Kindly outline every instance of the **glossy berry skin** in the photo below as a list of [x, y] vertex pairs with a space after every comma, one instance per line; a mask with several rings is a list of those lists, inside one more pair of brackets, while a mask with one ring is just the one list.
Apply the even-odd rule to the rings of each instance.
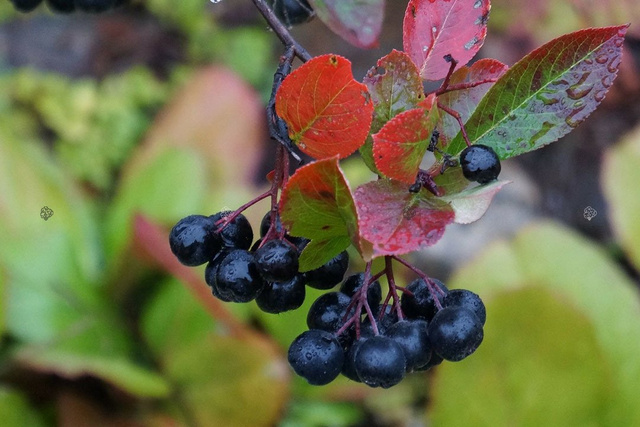
[[309, 309], [307, 317], [307, 324], [310, 329], [319, 329], [334, 333], [343, 325], [343, 319], [346, 313], [347, 306], [350, 304], [351, 298], [340, 292], [329, 292], [316, 299]]
[[[271, 213], [270, 211], [265, 214], [266, 215], [262, 218], [260, 226], [260, 237], [264, 237], [268, 231], [271, 225]], [[276, 214], [275, 229], [276, 233], [282, 233], [283, 227], [279, 215]]]
[[459, 361], [465, 358], [474, 352], [482, 342], [483, 338], [483, 330], [482, 323], [472, 311], [463, 307], [446, 307], [439, 311], [434, 317], [428, 328], [429, 335], [434, 351], [444, 359], [451, 361]]
[[207, 265], [205, 269], [205, 281], [211, 289], [213, 295], [217, 298], [225, 302], [231, 302], [231, 298], [227, 295], [220, 292], [217, 283], [217, 274], [219, 266], [222, 261], [228, 255], [229, 251], [223, 250], [214, 256], [214, 257]]
[[47, 0], [47, 5], [52, 12], [58, 13], [62, 13], [66, 14], [75, 11], [75, 0]]
[[289, 26], [300, 24], [308, 21], [313, 17], [314, 13], [307, 0], [269, 0], [268, 2], [276, 15], [282, 22]]
[[385, 331], [385, 335], [398, 343], [403, 350], [406, 360], [406, 369], [408, 373], [415, 369], [425, 365], [430, 361], [432, 352], [431, 343], [429, 339], [427, 322], [423, 320], [406, 320], [395, 323]]
[[443, 306], [448, 307], [461, 306], [470, 309], [476, 315], [483, 325], [486, 323], [486, 308], [480, 297], [476, 294], [466, 289], [455, 289], [450, 291], [443, 299]]
[[220, 247], [219, 242], [215, 234], [215, 229], [214, 222], [208, 217], [200, 215], [190, 215], [180, 220], [172, 229], [169, 236], [170, 247], [173, 253], [182, 264], [189, 266], [197, 266], [209, 261], [219, 251]]
[[352, 380], [357, 382], [361, 382], [361, 381], [356, 371], [355, 364], [355, 356], [359, 348], [362, 344], [368, 338], [362, 338], [355, 341], [345, 350], [344, 355], [344, 362], [341, 371], [342, 375]]
[[295, 247], [285, 241], [276, 239], [268, 241], [255, 251], [255, 258], [258, 269], [264, 280], [272, 282], [280, 282], [292, 280], [298, 273], [298, 253]]
[[431, 358], [427, 364], [418, 368], [415, 369], [415, 371], [426, 371], [437, 365], [441, 364], [444, 360], [443, 358], [436, 353], [432, 351], [431, 356]]
[[402, 348], [393, 339], [383, 336], [375, 336], [362, 342], [356, 352], [354, 364], [358, 378], [364, 383], [372, 387], [377, 387], [388, 388], [399, 383], [404, 378], [406, 370], [406, 360]]
[[[350, 297], [353, 297], [362, 287], [364, 283], [364, 273], [359, 273], [350, 276], [344, 281], [340, 288], [340, 291]], [[375, 312], [382, 298], [382, 293], [380, 284], [377, 280], [370, 284], [367, 290], [367, 301], [371, 309]]]
[[247, 302], [256, 298], [263, 289], [265, 284], [258, 271], [253, 255], [246, 250], [238, 249], [230, 252], [220, 263], [216, 276], [216, 282], [219, 292], [234, 302]]
[[[245, 215], [239, 214], [218, 233], [220, 239], [224, 247], [235, 249], [242, 249], [246, 250], [250, 249], [253, 239], [253, 230]], [[212, 220], [216, 223], [223, 218], [233, 213], [229, 211], [222, 211], [211, 216]], [[215, 228], [218, 229], [219, 225]]]
[[463, 174], [467, 180], [477, 182], [481, 184], [489, 183], [497, 178], [501, 170], [500, 160], [494, 150], [490, 147], [480, 144], [476, 144], [468, 147], [463, 150], [460, 155], [460, 163]]
[[306, 272], [305, 275], [308, 286], [318, 289], [327, 290], [332, 288], [341, 282], [347, 270], [349, 263], [349, 257], [348, 252], [344, 251], [339, 254], [317, 269]]
[[96, 13], [104, 12], [114, 7], [114, 0], [75, 0], [76, 6], [78, 9], [85, 12]]
[[29, 12], [33, 10], [39, 6], [42, 2], [42, 0], [11, 0], [11, 2], [16, 10], [20, 11], [21, 12]]
[[306, 290], [302, 275], [297, 275], [288, 282], [281, 282], [267, 283], [263, 290], [256, 299], [256, 303], [261, 310], [268, 313], [276, 314], [297, 309], [303, 304], [305, 297]]
[[[413, 294], [403, 293], [401, 300], [401, 308], [406, 317], [410, 319], [423, 319], [430, 321], [437, 312], [437, 308], [431, 292], [425, 281], [421, 279], [415, 279], [406, 288]], [[448, 291], [446, 287], [441, 281], [435, 279], [430, 279], [446, 294]], [[438, 292], [437, 297], [441, 304], [444, 298], [444, 294]]]
[[295, 339], [289, 347], [288, 356], [288, 361], [296, 373], [307, 380], [311, 385], [326, 385], [335, 379], [339, 374], [344, 362], [344, 354], [340, 345], [334, 335], [325, 331], [311, 329], [304, 332]]

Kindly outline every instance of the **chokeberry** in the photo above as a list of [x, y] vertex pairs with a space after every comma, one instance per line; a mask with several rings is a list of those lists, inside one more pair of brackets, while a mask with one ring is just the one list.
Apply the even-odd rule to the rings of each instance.
[[[405, 288], [412, 293], [403, 293], [401, 300], [401, 308], [405, 316], [410, 319], [423, 319], [430, 321], [438, 310], [432, 293], [427, 284], [423, 279], [415, 279]], [[440, 303], [442, 304], [443, 299], [448, 290], [442, 282], [436, 279], [430, 279], [443, 293], [434, 290]]]
[[256, 299], [256, 303], [261, 310], [268, 313], [276, 314], [297, 309], [303, 304], [306, 292], [304, 280], [302, 275], [297, 275], [292, 279], [285, 282], [279, 282], [267, 283], [263, 290]]
[[199, 215], [190, 215], [180, 220], [172, 229], [169, 236], [170, 247], [173, 253], [182, 264], [189, 266], [195, 266], [203, 264], [212, 259], [215, 254], [219, 251], [220, 245], [215, 233], [215, 226], [210, 217]]
[[479, 295], [465, 289], [455, 289], [450, 291], [443, 299], [443, 307], [461, 306], [470, 309], [476, 315], [483, 325], [486, 323], [486, 309]]
[[33, 10], [39, 6], [42, 2], [42, 0], [11, 0], [11, 2], [16, 10], [20, 11], [21, 12], [29, 12]]
[[307, 380], [311, 385], [324, 385], [329, 383], [337, 377], [341, 370], [344, 360], [344, 353], [336, 337], [330, 333], [322, 330], [312, 329], [304, 332], [295, 339], [289, 347], [288, 356], [288, 361], [296, 373]]
[[406, 370], [406, 359], [403, 351], [400, 345], [390, 338], [383, 336], [375, 336], [362, 342], [355, 353], [355, 359], [354, 364], [357, 376], [362, 382], [372, 387], [377, 387], [388, 388], [399, 383], [404, 378]]
[[344, 354], [344, 362], [342, 367], [341, 372], [344, 376], [352, 380], [357, 382], [361, 382], [361, 381], [356, 371], [355, 362], [355, 356], [360, 346], [367, 338], [364, 337], [354, 341], [345, 351]]
[[223, 259], [218, 267], [215, 282], [220, 293], [226, 296], [233, 302], [247, 302], [256, 298], [263, 289], [265, 284], [258, 271], [253, 255], [246, 250], [238, 249], [232, 251]]
[[422, 366], [415, 369], [413, 370], [416, 371], [426, 371], [442, 363], [444, 359], [436, 353], [433, 350], [431, 353], [431, 357], [428, 363]]
[[307, 0], [269, 0], [269, 4], [278, 18], [284, 23], [289, 26], [300, 24], [309, 21], [314, 16], [314, 12]]
[[349, 257], [348, 252], [344, 251], [339, 254], [317, 269], [306, 272], [305, 276], [308, 286], [318, 289], [325, 290], [332, 288], [342, 281], [348, 267], [349, 261]]
[[346, 311], [351, 301], [350, 297], [340, 292], [329, 292], [316, 299], [309, 309], [307, 317], [307, 324], [310, 329], [321, 329], [332, 333], [338, 331], [343, 324], [343, 320], [346, 314]]
[[114, 0], [75, 0], [76, 7], [80, 10], [85, 12], [98, 13], [106, 11], [114, 7]]
[[430, 361], [432, 352], [431, 345], [428, 333], [428, 323], [423, 320], [404, 320], [394, 324], [385, 331], [385, 335], [398, 343], [403, 350], [406, 360], [406, 367], [408, 373], [417, 368], [425, 365]]
[[261, 275], [266, 281], [276, 282], [289, 281], [298, 274], [298, 252], [292, 245], [285, 241], [276, 239], [267, 242], [255, 251], [255, 256], [256, 264]]
[[[340, 288], [340, 291], [350, 297], [353, 297], [362, 287], [364, 283], [364, 273], [359, 273], [350, 276], [344, 281]], [[382, 294], [380, 283], [377, 280], [370, 284], [367, 290], [367, 301], [372, 311], [376, 310], [381, 300]]]
[[429, 325], [428, 332], [434, 351], [444, 359], [451, 361], [459, 361], [465, 358], [474, 352], [482, 342], [483, 338], [483, 330], [482, 323], [472, 311], [464, 307], [456, 306], [444, 308], [437, 313]]
[[[264, 237], [267, 233], [271, 225], [271, 210], [264, 215], [261, 221], [260, 228], [260, 237]], [[275, 231], [278, 233], [282, 233], [283, 227], [280, 218], [278, 214], [276, 214], [275, 219]]]
[[500, 160], [494, 150], [488, 146], [479, 144], [475, 144], [468, 147], [463, 150], [460, 155], [460, 163], [463, 174], [467, 180], [477, 182], [481, 184], [485, 184], [494, 180], [497, 178], [501, 170]]
[[70, 13], [74, 11], [76, 7], [74, 0], [47, 0], [47, 5], [51, 11], [58, 13]]
[[[234, 249], [242, 249], [246, 250], [250, 249], [253, 238], [253, 230], [245, 215], [239, 214], [221, 230], [219, 231], [218, 235], [222, 242], [223, 246]], [[211, 216], [212, 220], [216, 223], [223, 218], [233, 214], [229, 211], [222, 211]], [[215, 229], [219, 229], [219, 225], [217, 225]]]
[[205, 281], [211, 289], [213, 295], [217, 298], [225, 302], [229, 302], [233, 300], [227, 295], [221, 292], [217, 284], [217, 274], [219, 266], [222, 261], [229, 252], [224, 250], [217, 253], [214, 257], [207, 265], [205, 271]]

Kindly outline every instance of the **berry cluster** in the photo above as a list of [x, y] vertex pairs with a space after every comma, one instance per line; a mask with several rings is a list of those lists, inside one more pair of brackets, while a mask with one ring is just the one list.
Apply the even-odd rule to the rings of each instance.
[[460, 361], [474, 352], [483, 341], [483, 328], [486, 318], [485, 307], [479, 296], [467, 290], [459, 289], [449, 291], [441, 281], [427, 278], [416, 279], [404, 289], [399, 304], [389, 305], [389, 296], [381, 305], [381, 288], [378, 280], [365, 280], [365, 274], [361, 273], [347, 277], [337, 292], [330, 292], [319, 297], [310, 308], [307, 319], [308, 330], [297, 337], [291, 345], [288, 354], [289, 361], [296, 373], [306, 379], [310, 384], [323, 385], [332, 381], [341, 373], [352, 380], [364, 383], [372, 387], [388, 388], [400, 382], [407, 373], [426, 370], [445, 361]]
[[343, 252], [317, 269], [303, 273], [299, 272], [298, 255], [308, 242], [306, 239], [292, 237], [286, 234], [277, 216], [268, 212], [263, 219], [260, 228], [261, 238], [253, 244], [253, 230], [248, 220], [241, 213], [224, 211], [211, 216], [193, 215], [181, 219], [171, 230], [169, 241], [171, 250], [181, 263], [190, 266], [206, 264], [205, 281], [209, 285], [214, 296], [225, 302], [248, 302], [254, 300], [263, 311], [274, 314], [296, 309], [303, 304], [305, 297], [305, 285], [321, 289], [331, 288], [341, 281], [348, 267], [348, 254]]
[[50, 10], [57, 13], [71, 13], [77, 10], [82, 12], [97, 13], [104, 12], [117, 7], [125, 3], [127, 0], [10, 0], [16, 10], [23, 12], [29, 12], [37, 8], [41, 3], [45, 2]]

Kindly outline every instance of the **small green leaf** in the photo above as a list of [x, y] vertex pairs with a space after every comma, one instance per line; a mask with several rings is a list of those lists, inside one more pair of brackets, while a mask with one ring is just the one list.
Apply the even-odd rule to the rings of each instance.
[[485, 185], [477, 186], [465, 191], [447, 196], [443, 196], [441, 199], [448, 202], [454, 210], [455, 216], [454, 222], [460, 224], [469, 224], [476, 221], [481, 218], [488, 209], [495, 195], [501, 190], [504, 185], [510, 183], [510, 181], [497, 181]]
[[636, 215], [640, 210], [640, 195], [636, 185], [640, 180], [640, 126], [623, 138], [619, 144], [608, 151], [605, 160], [603, 168], [603, 185], [609, 208], [614, 231], [618, 240], [633, 261], [636, 267], [640, 268], [640, 223]]
[[[491, 146], [502, 160], [534, 150], [555, 141], [571, 131], [590, 115], [604, 98], [615, 78], [621, 60], [624, 38], [628, 25], [623, 26], [587, 29], [566, 35], [553, 40], [530, 53], [508, 70], [488, 91], [466, 124], [466, 130], [472, 143]], [[466, 145], [459, 133], [445, 149], [448, 154], [457, 155]]]

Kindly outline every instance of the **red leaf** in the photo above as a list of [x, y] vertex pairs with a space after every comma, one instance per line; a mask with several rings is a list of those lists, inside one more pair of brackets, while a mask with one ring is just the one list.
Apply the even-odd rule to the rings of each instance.
[[287, 123], [290, 138], [305, 153], [317, 159], [321, 159], [336, 156], [342, 158], [351, 154], [363, 144], [368, 134], [372, 120], [373, 106], [365, 85], [358, 82], [353, 78], [350, 61], [337, 55], [321, 55], [310, 60], [285, 78], [276, 95], [276, 113]]
[[383, 21], [385, 0], [360, 0], [356, 1], [336, 0], [310, 0], [310, 2], [316, 12], [317, 16], [334, 32], [354, 46], [362, 48], [370, 48], [377, 47]]
[[[464, 124], [469, 118], [482, 98], [495, 82], [508, 70], [508, 66], [495, 59], [480, 59], [470, 67], [465, 66], [455, 71], [450, 78], [449, 88], [463, 87], [462, 89], [449, 91], [438, 96], [438, 103], [447, 107], [459, 113]], [[440, 134], [440, 146], [443, 146], [460, 132], [460, 127], [457, 121], [451, 116], [441, 111], [438, 127]]]
[[428, 110], [417, 108], [399, 114], [387, 123], [377, 134], [373, 135], [373, 151], [375, 163], [378, 170], [388, 177], [407, 183], [414, 183], [421, 161], [429, 146], [431, 135], [438, 119], [438, 108]]
[[450, 65], [444, 59], [444, 55], [451, 55], [460, 65], [464, 65], [473, 58], [483, 44], [487, 29], [486, 25], [490, 8], [490, 0], [410, 0], [405, 13], [403, 28], [403, 41], [404, 49], [416, 64], [420, 70], [421, 77], [426, 80], [438, 80], [445, 77]]
[[385, 255], [398, 255], [414, 251], [435, 244], [441, 237], [446, 226], [454, 221], [454, 213], [449, 204], [434, 197], [429, 196], [426, 190], [416, 193], [410, 193], [405, 184], [396, 181], [378, 180], [359, 187], [354, 194], [358, 213], [361, 237], [370, 242], [373, 248], [373, 257]]
[[280, 201], [280, 212], [282, 221], [293, 236], [301, 236], [311, 239], [314, 247], [322, 247], [326, 249], [320, 253], [303, 252], [300, 262], [302, 271], [316, 268], [332, 258], [347, 247], [351, 240], [358, 243], [358, 228], [356, 210], [349, 186], [339, 166], [337, 157], [314, 162], [299, 168], [288, 181]]

